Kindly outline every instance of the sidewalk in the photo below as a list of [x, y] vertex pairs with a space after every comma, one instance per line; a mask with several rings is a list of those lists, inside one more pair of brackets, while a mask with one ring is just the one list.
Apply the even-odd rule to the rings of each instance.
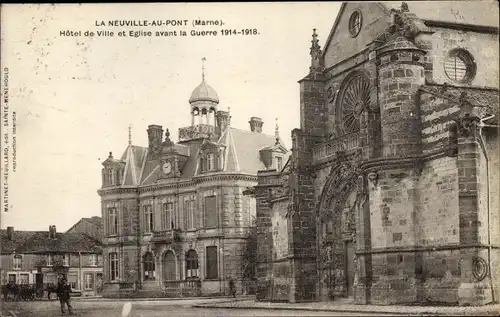
[[221, 308], [244, 309], [260, 309], [283, 310], [323, 311], [340, 312], [374, 313], [379, 314], [404, 315], [408, 316], [421, 315], [468, 316], [498, 316], [500, 312], [500, 304], [489, 305], [476, 307], [438, 306], [410, 306], [394, 305], [390, 306], [374, 305], [357, 305], [347, 300], [341, 300], [330, 302], [292, 303], [280, 303], [258, 302], [254, 300], [245, 299], [241, 300], [213, 303], [206, 303], [192, 306], [200, 308]]
[[83, 296], [81, 297], [72, 297], [71, 300], [75, 301], [113, 301], [111, 302], [122, 301], [130, 302], [137, 301], [169, 301], [190, 300], [194, 301], [195, 300], [203, 301], [204, 300], [209, 300], [211, 301], [215, 299], [220, 300], [225, 303], [227, 302], [240, 301], [246, 301], [253, 300], [256, 296], [242, 296], [235, 299], [230, 296], [194, 297], [170, 297], [148, 298], [104, 298], [100, 296]]

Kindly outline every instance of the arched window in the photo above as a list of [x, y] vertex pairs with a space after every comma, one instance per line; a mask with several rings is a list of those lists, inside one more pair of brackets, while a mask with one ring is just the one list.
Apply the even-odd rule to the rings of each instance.
[[349, 20], [349, 22], [348, 27], [349, 25], [349, 31], [352, 37], [356, 37], [359, 33], [361, 29], [362, 23], [362, 16], [360, 11], [358, 10], [357, 10], [353, 12]]
[[186, 265], [186, 279], [193, 278], [198, 278], [199, 276], [199, 269], [198, 256], [196, 252], [196, 251], [191, 249], [187, 252], [185, 257]]
[[153, 280], [155, 277], [155, 266], [153, 254], [151, 252], [147, 252], [144, 256], [143, 258], [144, 276], [144, 280]]
[[175, 256], [173, 252], [169, 250], [164, 254], [163, 259], [163, 280], [170, 281], [172, 280], [176, 280], [176, 267]]
[[370, 85], [369, 80], [363, 73], [356, 73], [346, 79], [342, 86], [338, 100], [337, 121], [342, 129], [339, 134], [347, 134], [358, 131], [360, 128], [360, 116], [370, 106]]

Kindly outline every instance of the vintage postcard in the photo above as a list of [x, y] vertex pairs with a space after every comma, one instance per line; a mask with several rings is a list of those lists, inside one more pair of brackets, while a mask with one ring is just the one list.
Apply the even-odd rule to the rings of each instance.
[[500, 312], [499, 103], [499, 2], [487, 1], [184, 3], [4, 4], [1, 9], [1, 182], [0, 244], [1, 316], [175, 316], [336, 315], [496, 315]]

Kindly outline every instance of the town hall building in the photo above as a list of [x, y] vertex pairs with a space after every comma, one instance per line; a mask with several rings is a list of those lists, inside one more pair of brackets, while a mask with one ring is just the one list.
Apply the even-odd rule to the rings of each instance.
[[104, 283], [103, 296], [112, 297], [138, 296], [165, 297], [223, 295], [229, 294], [229, 281], [233, 279], [237, 294], [252, 292], [255, 273], [252, 257], [255, 252], [255, 245], [250, 239], [255, 228], [256, 208], [255, 197], [245, 194], [257, 184], [257, 170], [281, 169], [289, 154], [279, 135], [277, 127], [275, 135], [263, 134], [263, 120], [255, 116], [249, 119], [250, 131], [231, 127], [231, 116], [229, 111], [220, 110], [219, 98], [215, 90], [208, 85], [203, 74], [201, 83], [192, 93], [185, 111], [190, 111], [192, 120], [190, 125], [179, 129], [179, 142], [170, 140], [170, 131], [159, 125], [150, 125], [147, 130], [149, 143], [147, 147], [133, 145], [129, 137], [129, 144], [122, 156], [116, 157], [111, 153], [103, 163], [102, 176], [102, 187], [98, 192], [101, 197], [104, 226]]
[[344, 2], [322, 49], [315, 29], [310, 50], [311, 62], [309, 71], [300, 82], [300, 128], [292, 131], [292, 154], [282, 170], [260, 170], [254, 194], [257, 200], [258, 274], [257, 299], [263, 301], [326, 301], [351, 297], [357, 304], [416, 304], [482, 305], [498, 301], [500, 286], [499, 140], [498, 135], [499, 101], [498, 52], [498, 1], [468, 1], [450, 2], [431, 1], [427, 2]]

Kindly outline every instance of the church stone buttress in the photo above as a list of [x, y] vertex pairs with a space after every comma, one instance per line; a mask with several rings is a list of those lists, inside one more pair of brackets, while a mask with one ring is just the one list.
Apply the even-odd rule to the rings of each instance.
[[[444, 22], [418, 6], [435, 6], [434, 12], [444, 12], [444, 4], [434, 2], [423, 4], [415, 3], [415, 14], [405, 2], [399, 7], [385, 3], [343, 3], [323, 51], [314, 29], [310, 48], [311, 62], [308, 73], [300, 82], [300, 128], [292, 131], [292, 154], [283, 171], [260, 171], [256, 188], [259, 266], [257, 299], [294, 302], [351, 298], [355, 303], [384, 305], [416, 303], [458, 305], [485, 305], [498, 299], [500, 269], [493, 263], [500, 257], [494, 241], [500, 241], [498, 215], [497, 187], [493, 186], [492, 162], [498, 162], [497, 144], [498, 116], [498, 84], [484, 87], [485, 79], [478, 75], [481, 55], [484, 60], [493, 57], [486, 50], [479, 52], [469, 39], [486, 46], [492, 45], [499, 28], [486, 28], [468, 7], [473, 4], [462, 2], [464, 18], [472, 24], [467, 28], [453, 22]], [[483, 76], [497, 76], [498, 69], [482, 66]], [[457, 50], [461, 51], [462, 61], [457, 61]]]

